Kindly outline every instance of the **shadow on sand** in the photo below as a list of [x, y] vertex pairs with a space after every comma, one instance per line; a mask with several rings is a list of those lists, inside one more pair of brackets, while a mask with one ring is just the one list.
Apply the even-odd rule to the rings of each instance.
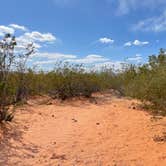
[[[0, 166], [8, 166], [19, 165], [21, 161], [23, 161], [26, 159], [34, 158], [36, 153], [38, 153], [38, 147], [29, 143], [24, 143], [22, 137], [23, 133], [29, 128], [24, 127], [24, 129], [21, 129], [18, 125], [18, 124], [14, 122], [13, 124], [13, 121], [11, 125], [10, 123], [2, 124], [1, 123], [0, 128], [2, 136], [0, 139]], [[12, 161], [11, 159], [12, 156]]]

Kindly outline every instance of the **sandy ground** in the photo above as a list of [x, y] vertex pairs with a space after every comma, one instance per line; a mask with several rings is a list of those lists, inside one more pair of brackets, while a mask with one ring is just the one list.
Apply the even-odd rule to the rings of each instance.
[[166, 118], [155, 118], [151, 115], [135, 106], [137, 101], [122, 98], [118, 98], [109, 94], [104, 94], [102, 95], [97, 95], [97, 99], [88, 101], [84, 99], [68, 101], [61, 103], [57, 101], [48, 101], [47, 98], [38, 98], [30, 100], [28, 105], [19, 108], [12, 123], [2, 127], [0, 150], [0, 166], [166, 166], [166, 143], [163, 138], [163, 134], [166, 129]]

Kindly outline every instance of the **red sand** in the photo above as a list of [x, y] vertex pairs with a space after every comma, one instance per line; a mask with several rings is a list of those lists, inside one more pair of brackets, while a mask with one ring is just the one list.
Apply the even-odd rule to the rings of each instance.
[[0, 166], [166, 166], [166, 142], [156, 142], [152, 139], [156, 136], [162, 136], [162, 134], [166, 128], [166, 118], [158, 119], [153, 118], [148, 113], [137, 108], [133, 110], [133, 103], [137, 103], [137, 101], [114, 97], [106, 94], [104, 95], [99, 95], [97, 101], [97, 105], [93, 100], [90, 102], [82, 99], [78, 100], [68, 101], [63, 103], [55, 102], [49, 103], [40, 99], [34, 99], [28, 102], [31, 104], [18, 109], [13, 123], [7, 125], [6, 129], [4, 131], [0, 146]]

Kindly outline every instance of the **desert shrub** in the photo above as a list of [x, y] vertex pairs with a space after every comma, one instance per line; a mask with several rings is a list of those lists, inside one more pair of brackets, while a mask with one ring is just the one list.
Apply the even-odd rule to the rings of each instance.
[[[12, 103], [13, 100], [15, 95], [16, 95], [16, 85], [15, 78], [15, 74], [14, 70], [17, 68], [17, 64], [22, 64], [22, 68], [23, 67], [25, 66], [25, 62], [28, 57], [32, 52], [33, 54], [33, 46], [31, 45], [27, 46], [27, 50], [26, 52], [19, 55], [20, 54], [15, 54], [14, 50], [16, 45], [17, 45], [15, 38], [15, 36], [13, 36], [10, 34], [6, 34], [2, 40], [0, 40], [0, 122], [4, 121], [8, 121], [12, 120], [13, 116], [11, 116], [8, 112], [8, 108], [7, 106]], [[24, 70], [21, 70], [22, 75], [24, 75]], [[16, 60], [20, 60], [19, 62]]]
[[[3, 42], [0, 42], [0, 122], [9, 119], [13, 116], [9, 116], [7, 106], [14, 103], [22, 101], [26, 101], [28, 97], [33, 95], [48, 94], [55, 98], [59, 98], [63, 100], [73, 97], [80, 96], [90, 97], [95, 92], [101, 91], [109, 89], [114, 89], [119, 91], [123, 95], [130, 96], [141, 100], [144, 102], [149, 102], [153, 108], [157, 108], [159, 110], [163, 110], [162, 113], [166, 115], [166, 57], [165, 50], [161, 49], [158, 55], [153, 55], [149, 57], [149, 61], [147, 64], [139, 66], [133, 65], [125, 65], [122, 71], [116, 73], [112, 68], [108, 69], [104, 68], [98, 72], [90, 71], [85, 70], [82, 65], [77, 65], [66, 63], [59, 63], [55, 65], [55, 69], [51, 71], [47, 72], [43, 71], [38, 71], [34, 69], [26, 69], [26, 62], [30, 54], [32, 54], [34, 50], [32, 43], [28, 47], [28, 52], [19, 55], [15, 55], [13, 50], [16, 44], [15, 41], [15, 37], [7, 34], [3, 40]], [[10, 37], [11, 42], [7, 42]], [[19, 61], [15, 62], [17, 58]]]
[[155, 112], [162, 112], [162, 114], [166, 114], [166, 57], [165, 50], [164, 52], [162, 48], [157, 56], [153, 55], [149, 57], [149, 63], [145, 65], [143, 65], [139, 67], [137, 66], [128, 68], [127, 71], [123, 72], [122, 75], [123, 78], [121, 82], [122, 86], [123, 86], [125, 95], [140, 99], [140, 100], [145, 101], [145, 102], [149, 100], [150, 104], [149, 106], [159, 110]]
[[99, 80], [96, 73], [87, 73], [80, 67], [82, 66], [64, 64], [63, 67], [61, 67], [54, 71], [48, 74], [53, 76], [52, 77], [51, 83], [52, 81], [52, 88], [50, 89], [50, 93], [55, 97], [59, 98], [63, 100], [67, 98], [78, 96], [81, 96], [90, 97], [92, 93], [100, 90]]

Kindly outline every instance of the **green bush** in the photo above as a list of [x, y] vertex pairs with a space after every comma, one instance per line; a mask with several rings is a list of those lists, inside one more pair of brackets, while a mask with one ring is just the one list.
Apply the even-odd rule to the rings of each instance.
[[149, 57], [149, 63], [145, 65], [138, 67], [131, 67], [129, 68], [118, 77], [123, 77], [121, 84], [123, 87], [125, 95], [140, 99], [140, 100], [144, 101], [148, 101], [152, 104], [149, 105], [153, 108], [157, 109], [159, 110], [155, 112], [161, 112], [162, 109], [162, 114], [166, 114], [166, 56], [165, 52], [161, 48], [159, 55], [157, 56], [153, 55]]
[[90, 97], [93, 92], [96, 92], [100, 90], [99, 80], [97, 74], [95, 73], [86, 73], [80, 66], [74, 65], [64, 65], [63, 68], [59, 68], [59, 69], [48, 74], [53, 76], [51, 76], [51, 78], [52, 86], [51, 84], [50, 92], [53, 96], [61, 99], [64, 100], [67, 98], [78, 96], [81, 96]]
[[[155, 55], [149, 56], [149, 63], [141, 66], [129, 65], [124, 65], [123, 71], [117, 73], [112, 69], [105, 69], [105, 68], [98, 72], [88, 71], [84, 70], [83, 65], [74, 65], [67, 63], [62, 63], [56, 64], [56, 68], [50, 72], [38, 71], [38, 72], [33, 69], [27, 69], [25, 64], [28, 57], [30, 55], [34, 52], [34, 48], [32, 44], [29, 45], [30, 50], [29, 52], [21, 56], [20, 60], [16, 66], [14, 53], [5, 55], [2, 51], [0, 54], [0, 115], [2, 119], [8, 117], [7, 111], [5, 111], [6, 106], [20, 101], [27, 100], [29, 96], [35, 95], [48, 94], [55, 98], [59, 98], [63, 100], [73, 97], [80, 96], [90, 97], [95, 92], [102, 91], [108, 89], [114, 89], [119, 91], [123, 95], [130, 96], [141, 100], [144, 102], [149, 102], [152, 107], [162, 111], [163, 114], [166, 114], [166, 57], [165, 50], [161, 49], [159, 55]], [[14, 35], [11, 40], [11, 46], [7, 47], [13, 50], [16, 44]], [[10, 59], [9, 64], [4, 66], [7, 60], [6, 58]], [[13, 66], [14, 64], [15, 68], [6, 68], [5, 66]], [[10, 35], [6, 35], [5, 39], [11, 37]], [[1, 43], [1, 49], [4, 49], [3, 43]]]

